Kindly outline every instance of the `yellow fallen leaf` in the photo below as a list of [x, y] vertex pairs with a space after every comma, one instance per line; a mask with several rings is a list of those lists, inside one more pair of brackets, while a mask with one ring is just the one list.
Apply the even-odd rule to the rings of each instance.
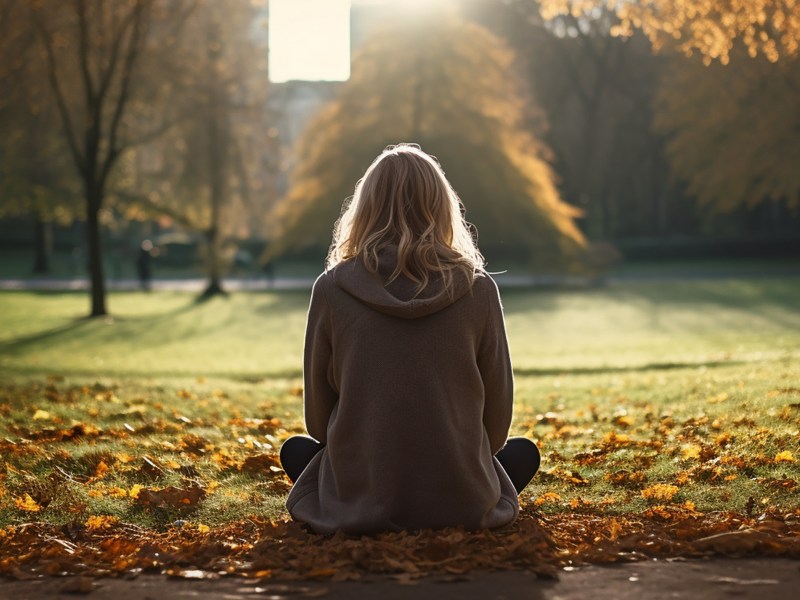
[[731, 434], [727, 432], [723, 432], [715, 437], [714, 440], [716, 445], [723, 447], [732, 442], [733, 438]]
[[618, 539], [619, 535], [623, 532], [623, 528], [617, 519], [613, 519], [609, 524], [609, 529], [608, 533], [609, 539], [614, 540]]
[[38, 408], [35, 412], [32, 418], [34, 420], [49, 420], [53, 417], [49, 412]]
[[557, 493], [553, 492], [546, 492], [537, 498], [534, 502], [534, 506], [540, 506], [546, 503], [552, 503], [557, 502], [561, 500], [561, 496]]
[[29, 512], [38, 512], [42, 510], [42, 508], [29, 494], [25, 493], [22, 497], [15, 498], [15, 504], [18, 509]]
[[579, 498], [574, 498], [570, 500], [569, 505], [571, 509], [576, 509], [593, 505], [593, 501], [577, 497]]
[[679, 490], [677, 486], [666, 484], [656, 484], [646, 488], [641, 491], [641, 496], [645, 499], [663, 500], [668, 501], [672, 499]]
[[796, 458], [794, 456], [792, 452], [787, 450], [780, 452], [775, 456], [774, 461], [776, 463], [781, 463], [783, 462], [792, 463], [796, 462]]
[[97, 478], [103, 478], [107, 474], [109, 470], [109, 466], [104, 461], [100, 461], [96, 466], [94, 476]]
[[132, 498], [138, 498], [139, 494], [143, 488], [140, 484], [136, 484], [129, 490], [128, 495]]
[[204, 524], [201, 523], [197, 525], [197, 530], [201, 533], [207, 533], [210, 531], [210, 527]]
[[123, 498], [128, 497], [128, 491], [121, 487], [111, 487], [108, 492], [108, 496], [112, 497]]
[[681, 448], [681, 455], [683, 459], [688, 460], [695, 459], [699, 459], [702, 448], [699, 444], [684, 444]]
[[707, 403], [714, 404], [723, 402], [729, 399], [730, 397], [728, 393], [723, 392], [719, 394], [712, 396], [706, 399]]
[[630, 441], [630, 436], [612, 431], [604, 436], [603, 440], [604, 444], [614, 446], [627, 445]]
[[101, 515], [99, 516], [90, 516], [85, 523], [86, 528], [90, 530], [103, 530], [108, 529], [119, 523], [119, 519], [117, 517], [105, 515]]
[[626, 415], [622, 415], [615, 418], [613, 422], [617, 425], [624, 428], [630, 427], [634, 425], [634, 421], [631, 417]]

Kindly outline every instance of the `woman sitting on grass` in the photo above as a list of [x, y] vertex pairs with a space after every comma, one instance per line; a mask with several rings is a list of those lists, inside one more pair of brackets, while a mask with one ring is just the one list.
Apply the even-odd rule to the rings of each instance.
[[290, 515], [322, 534], [341, 530], [350, 535], [462, 525], [470, 529], [499, 527], [512, 522], [519, 512], [517, 496], [539, 468], [539, 452], [531, 440], [507, 437], [512, 416], [513, 378], [499, 294], [462, 216], [460, 201], [436, 160], [413, 145], [389, 146], [369, 167], [336, 225], [326, 271], [315, 281], [309, 310], [304, 354], [305, 420], [309, 436], [295, 436], [286, 441], [280, 451], [281, 464], [294, 485], [286, 502]]

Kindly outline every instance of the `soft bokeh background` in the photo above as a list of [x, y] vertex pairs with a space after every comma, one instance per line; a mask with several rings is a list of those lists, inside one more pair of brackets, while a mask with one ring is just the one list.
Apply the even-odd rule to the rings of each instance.
[[[349, 0], [140, 0], [55, 3], [15, 0], [4, 3], [1, 16], [0, 75], [5, 92], [1, 101], [0, 277], [90, 280], [93, 293], [92, 313], [106, 313], [104, 284], [136, 278], [143, 261], [156, 278], [207, 278], [209, 294], [223, 289], [223, 278], [309, 277], [319, 270], [336, 216], [371, 159], [387, 144], [412, 140], [439, 158], [463, 199], [492, 271], [591, 277], [669, 265], [682, 272], [702, 263], [702, 271], [796, 264], [800, 253], [798, 99], [798, 7], [784, 0], [735, 3], [707, 0], [621, 2], [596, 0], [435, 0], [423, 1]], [[147, 238], [155, 244], [144, 258], [140, 245]]]

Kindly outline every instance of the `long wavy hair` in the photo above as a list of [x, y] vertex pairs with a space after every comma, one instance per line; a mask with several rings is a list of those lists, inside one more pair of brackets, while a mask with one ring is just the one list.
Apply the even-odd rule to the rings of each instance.
[[333, 240], [326, 262], [328, 270], [349, 259], [360, 258], [372, 273], [378, 272], [380, 250], [396, 246], [397, 264], [386, 285], [402, 275], [416, 284], [416, 298], [428, 285], [432, 276], [441, 276], [443, 288], [440, 292], [452, 295], [454, 288], [454, 275], [460, 271], [472, 281], [477, 274], [483, 271], [485, 261], [463, 216], [463, 206], [436, 159], [421, 150], [417, 144], [402, 144], [389, 146], [376, 158], [356, 185], [354, 195], [345, 205], [333, 231]]

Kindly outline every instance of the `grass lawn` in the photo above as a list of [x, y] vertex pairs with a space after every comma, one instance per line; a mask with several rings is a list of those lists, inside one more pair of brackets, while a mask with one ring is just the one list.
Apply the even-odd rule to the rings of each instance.
[[[276, 450], [284, 437], [302, 431], [301, 355], [307, 293], [242, 293], [196, 305], [190, 295], [175, 293], [121, 293], [110, 296], [111, 319], [81, 320], [88, 302], [84, 294], [0, 293], [0, 493], [0, 529], [32, 521], [102, 530], [119, 522], [157, 532], [176, 524], [206, 532], [248, 519], [285, 519], [283, 504], [289, 486], [276, 463]], [[633, 515], [737, 511], [749, 514], [797, 509], [800, 499], [800, 278], [776, 279], [630, 283], [583, 291], [506, 290], [503, 295], [517, 387], [513, 433], [535, 437], [543, 452], [543, 468], [522, 496], [523, 513], [555, 518], [578, 513], [613, 518]]]

